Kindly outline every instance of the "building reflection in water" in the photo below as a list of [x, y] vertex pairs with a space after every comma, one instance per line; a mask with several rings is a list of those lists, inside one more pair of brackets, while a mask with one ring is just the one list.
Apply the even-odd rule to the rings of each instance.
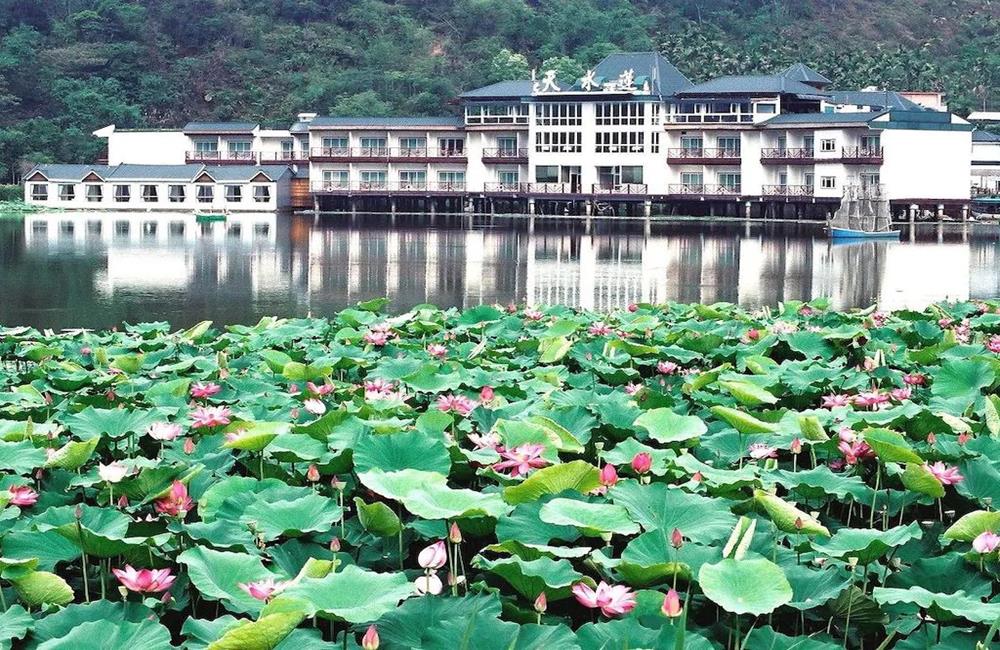
[[565, 304], [603, 311], [635, 302], [736, 302], [749, 307], [828, 295], [837, 307], [866, 306], [877, 301], [883, 309], [920, 308], [932, 301], [1000, 296], [998, 229], [979, 225], [919, 228], [900, 243], [866, 242], [832, 245], [816, 226], [689, 222], [654, 225], [652, 233], [599, 223], [590, 235], [577, 225], [540, 224], [532, 233], [519, 221], [466, 228], [400, 221], [392, 227], [378, 214], [351, 226], [345, 217], [321, 220], [270, 214], [233, 216], [224, 223], [198, 223], [192, 215], [123, 214], [93, 215], [64, 213], [26, 216], [24, 222], [0, 221], [0, 322], [51, 326], [105, 326], [122, 321], [169, 320], [179, 326], [206, 318], [222, 322], [253, 322], [262, 315], [323, 315], [376, 296], [388, 296], [397, 312], [421, 303], [463, 307], [485, 303]]

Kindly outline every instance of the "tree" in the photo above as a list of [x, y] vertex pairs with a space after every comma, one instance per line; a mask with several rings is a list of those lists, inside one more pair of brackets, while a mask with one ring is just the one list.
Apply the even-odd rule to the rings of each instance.
[[486, 81], [490, 83], [507, 80], [527, 79], [530, 74], [530, 67], [527, 58], [522, 54], [513, 52], [507, 48], [503, 48], [493, 56], [488, 67], [489, 72]]
[[579, 63], [575, 60], [566, 56], [560, 56], [547, 59], [541, 65], [541, 71], [556, 70], [556, 77], [562, 84], [569, 85], [581, 78], [585, 71], [584, 66]]

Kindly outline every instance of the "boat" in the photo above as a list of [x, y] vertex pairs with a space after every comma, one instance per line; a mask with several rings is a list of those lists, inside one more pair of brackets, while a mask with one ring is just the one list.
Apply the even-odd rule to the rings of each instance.
[[840, 206], [829, 223], [827, 229], [831, 239], [842, 240], [899, 240], [900, 230], [892, 229], [888, 202], [879, 185], [847, 186]]
[[222, 222], [226, 221], [227, 217], [226, 213], [195, 213], [195, 219], [197, 223], [207, 223]]

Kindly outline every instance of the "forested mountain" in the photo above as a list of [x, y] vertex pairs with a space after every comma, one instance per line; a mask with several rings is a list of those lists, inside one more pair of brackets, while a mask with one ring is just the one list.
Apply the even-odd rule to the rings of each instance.
[[726, 73], [769, 72], [801, 60], [833, 79], [838, 87], [884, 86], [899, 89], [947, 91], [952, 108], [960, 113], [985, 104], [1000, 107], [1000, 0], [280, 0], [0, 0], [0, 176], [15, 177], [27, 161], [92, 161], [101, 144], [89, 132], [112, 122], [121, 127], [176, 126], [190, 119], [249, 119], [285, 125], [302, 109], [346, 115], [435, 114], [456, 110], [454, 99], [461, 90], [506, 78], [525, 77], [531, 67], [554, 67], [575, 75], [613, 50], [660, 50], [694, 81]]

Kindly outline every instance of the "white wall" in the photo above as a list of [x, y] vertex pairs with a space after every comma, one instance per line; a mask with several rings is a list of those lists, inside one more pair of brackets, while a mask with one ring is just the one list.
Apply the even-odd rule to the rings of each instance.
[[887, 129], [882, 131], [882, 145], [884, 149], [884, 162], [881, 172], [881, 182], [885, 185], [889, 200], [905, 199], [968, 200], [970, 196], [970, 182], [971, 172], [970, 153], [972, 148], [970, 131], [947, 131]]
[[[93, 183], [74, 183], [75, 195], [72, 201], [64, 201], [59, 199], [59, 187], [64, 183], [48, 182], [48, 201], [35, 201], [32, 196], [34, 181], [25, 184], [25, 202], [47, 207], [80, 210], [120, 210], [127, 211], [172, 210], [195, 211], [210, 209], [235, 211], [268, 212], [288, 206], [290, 198], [289, 184], [286, 179], [281, 183], [219, 183], [214, 185], [214, 194], [212, 202], [201, 202], [197, 200], [197, 187], [205, 183], [188, 183], [145, 181]], [[242, 189], [242, 200], [238, 202], [226, 201], [225, 185], [240, 185]], [[169, 185], [185, 185], [185, 199], [181, 202], [170, 202], [169, 197]], [[259, 185], [270, 187], [270, 199], [265, 202], [254, 201], [253, 188]], [[129, 185], [131, 189], [129, 201], [115, 201], [115, 185]], [[143, 201], [142, 194], [142, 185], [157, 185], [157, 201]], [[101, 201], [87, 201], [87, 186], [100, 185], [102, 189]]]
[[189, 139], [180, 131], [115, 131], [108, 134], [108, 164], [113, 165], [124, 164], [185, 164], [185, 151], [190, 148]]

